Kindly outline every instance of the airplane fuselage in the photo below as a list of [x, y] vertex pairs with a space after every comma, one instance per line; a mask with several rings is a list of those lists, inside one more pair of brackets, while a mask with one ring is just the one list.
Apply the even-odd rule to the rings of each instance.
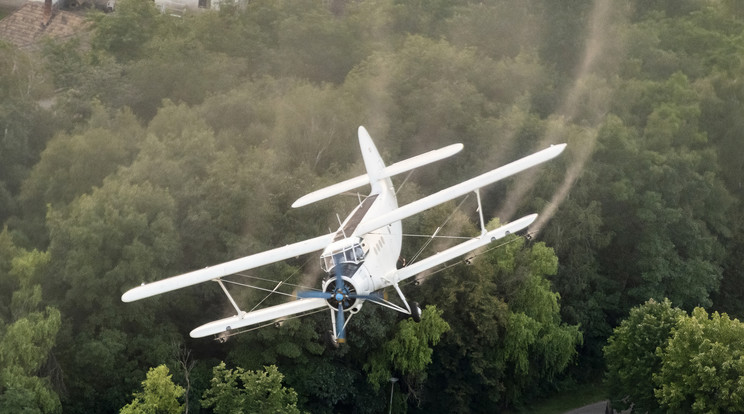
[[[343, 277], [347, 293], [353, 292], [363, 296], [391, 285], [390, 279], [386, 277], [395, 271], [402, 246], [402, 226], [400, 221], [393, 222], [374, 231], [359, 235], [355, 235], [355, 230], [367, 219], [377, 217], [394, 210], [398, 207], [395, 191], [390, 178], [380, 179], [377, 193], [370, 194], [344, 221], [336, 233], [333, 241], [321, 254], [321, 267], [329, 274], [322, 286], [324, 293], [336, 289], [336, 278]], [[358, 311], [364, 300], [359, 298], [345, 306], [346, 310]], [[334, 298], [328, 300], [331, 308], [335, 309], [339, 301]]]

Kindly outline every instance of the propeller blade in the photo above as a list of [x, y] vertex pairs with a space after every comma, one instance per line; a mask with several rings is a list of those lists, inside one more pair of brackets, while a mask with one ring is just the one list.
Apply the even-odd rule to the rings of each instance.
[[345, 343], [345, 338], [344, 325], [345, 323], [344, 318], [344, 314], [343, 305], [340, 303], [338, 307], [338, 312], [336, 320], [337, 324], [337, 339], [339, 343]]
[[297, 293], [297, 298], [316, 298], [327, 299], [332, 298], [333, 294], [328, 292], [312, 291], [301, 291]]

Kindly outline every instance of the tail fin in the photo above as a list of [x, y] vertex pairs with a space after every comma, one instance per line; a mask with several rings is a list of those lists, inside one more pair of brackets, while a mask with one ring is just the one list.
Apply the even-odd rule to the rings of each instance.
[[[369, 174], [365, 174], [315, 191], [304, 196], [295, 201], [292, 205], [293, 209], [299, 207], [333, 196], [356, 189], [365, 185], [376, 183], [381, 180], [391, 177], [440, 160], [451, 156], [459, 152], [463, 148], [463, 144], [453, 144], [446, 147], [428, 152], [384, 167], [380, 175], [375, 178], [371, 179]], [[360, 140], [362, 149], [366, 146], [371, 147], [370, 151], [367, 151], [371, 159], [377, 160], [379, 156], [368, 135], [364, 129], [360, 126], [360, 134], [366, 137]], [[378, 163], [382, 166], [382, 159], [377, 162], [371, 162], [374, 166]]]
[[380, 193], [381, 189], [380, 179], [385, 178], [384, 169], [385, 171], [385, 165], [367, 130], [361, 125], [358, 130], [358, 136], [363, 159], [371, 187], [371, 193], [375, 194]]

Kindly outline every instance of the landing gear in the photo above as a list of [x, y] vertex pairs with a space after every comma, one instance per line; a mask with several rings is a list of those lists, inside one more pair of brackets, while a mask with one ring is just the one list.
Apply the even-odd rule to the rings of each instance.
[[397, 283], [393, 283], [392, 285], [403, 303], [405, 308], [390, 302], [387, 300], [382, 298], [378, 298], [377, 303], [397, 311], [403, 314], [411, 316], [415, 322], [420, 322], [421, 320], [422, 311], [418, 302], [408, 302], [405, 297], [403, 293]]
[[421, 320], [422, 311], [420, 307], [418, 302], [411, 302], [411, 316], [416, 323], [419, 323]]

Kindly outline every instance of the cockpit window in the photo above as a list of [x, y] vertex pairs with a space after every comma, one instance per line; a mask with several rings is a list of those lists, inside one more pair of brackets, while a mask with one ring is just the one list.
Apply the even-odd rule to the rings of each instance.
[[360, 244], [357, 243], [334, 251], [329, 254], [328, 253], [321, 256], [321, 268], [326, 272], [330, 272], [336, 265], [344, 263], [361, 264], [364, 260], [364, 252]]

